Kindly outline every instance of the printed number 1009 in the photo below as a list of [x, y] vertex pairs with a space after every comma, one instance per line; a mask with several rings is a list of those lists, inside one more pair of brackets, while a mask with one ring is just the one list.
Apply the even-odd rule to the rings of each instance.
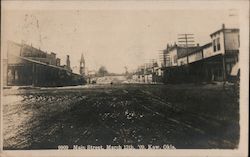
[[60, 150], [68, 150], [69, 149], [68, 145], [59, 145], [58, 148]]

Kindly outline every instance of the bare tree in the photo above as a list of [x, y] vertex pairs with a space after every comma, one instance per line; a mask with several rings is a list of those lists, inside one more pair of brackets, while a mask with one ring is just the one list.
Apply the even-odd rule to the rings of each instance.
[[101, 66], [98, 71], [98, 75], [100, 76], [104, 76], [108, 74], [108, 72], [105, 66]]

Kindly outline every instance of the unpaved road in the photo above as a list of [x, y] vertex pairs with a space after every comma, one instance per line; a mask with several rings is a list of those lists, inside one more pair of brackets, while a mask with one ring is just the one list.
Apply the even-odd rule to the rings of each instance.
[[201, 149], [212, 148], [222, 148], [231, 149], [237, 147], [239, 138], [239, 106], [237, 101], [234, 97], [227, 94], [220, 85], [131, 85], [97, 85], [87, 88], [83, 87], [55, 88], [19, 89], [5, 89], [4, 94], [3, 107], [4, 149], [57, 149], [58, 145], [68, 145], [70, 149], [75, 145], [94, 145], [106, 147], [106, 145], [132, 145], [136, 148], [140, 145], [156, 145], [161, 147], [165, 144], [171, 145], [177, 148], [197, 148]]

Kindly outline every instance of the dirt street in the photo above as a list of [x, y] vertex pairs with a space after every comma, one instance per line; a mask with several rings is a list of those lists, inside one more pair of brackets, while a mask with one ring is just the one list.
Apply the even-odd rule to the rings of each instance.
[[4, 149], [57, 149], [59, 145], [68, 145], [70, 149], [75, 145], [80, 145], [85, 146], [89, 145], [106, 147], [108, 145], [131, 145], [138, 149], [138, 145], [145, 145], [146, 147], [150, 144], [161, 147], [165, 144], [171, 145], [177, 148], [197, 148], [201, 149], [212, 148], [226, 148], [228, 149], [237, 148], [239, 139], [239, 105], [237, 100], [232, 92], [225, 91], [221, 85], [157, 85], [139, 85], [133, 84], [115, 85], [102, 85], [84, 86], [61, 88], [55, 88], [5, 89], [3, 104]]

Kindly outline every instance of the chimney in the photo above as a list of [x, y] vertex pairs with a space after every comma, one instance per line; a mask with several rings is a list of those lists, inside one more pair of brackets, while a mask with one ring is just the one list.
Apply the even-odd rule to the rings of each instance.
[[225, 24], [223, 22], [222, 27], [222, 29], [225, 29]]
[[69, 55], [67, 55], [66, 65], [68, 69], [72, 69], [70, 67], [70, 62]]

